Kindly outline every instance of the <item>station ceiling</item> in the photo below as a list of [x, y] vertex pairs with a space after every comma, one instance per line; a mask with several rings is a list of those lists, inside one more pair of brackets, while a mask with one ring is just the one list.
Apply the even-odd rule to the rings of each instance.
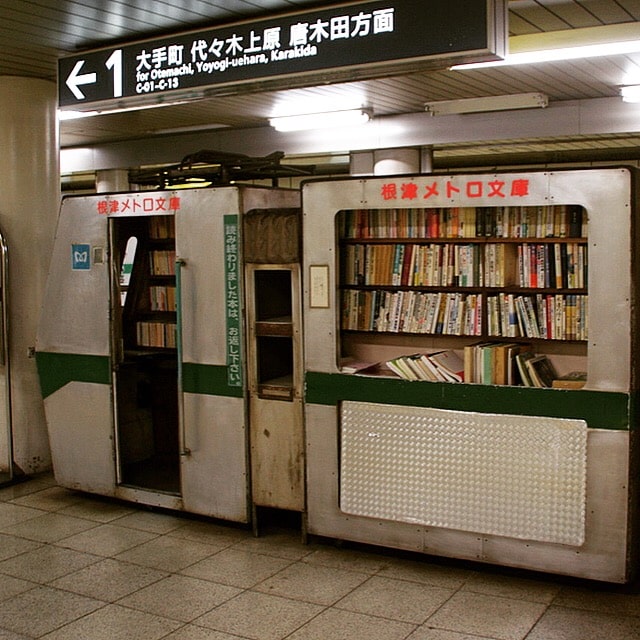
[[[353, 92], [366, 96], [367, 103], [377, 117], [422, 112], [426, 102], [526, 92], [543, 92], [552, 101], [579, 100], [619, 96], [620, 87], [634, 74], [640, 79], [640, 53], [513, 67], [500, 67], [462, 71], [435, 69], [375, 79], [265, 92], [248, 92], [155, 109], [104, 115], [61, 123], [61, 146], [65, 148], [147, 138], [171, 130], [215, 126], [244, 129], [266, 126], [275, 105], [285, 97], [300, 97], [327, 100], [338, 99]], [[0, 0], [0, 74], [41, 78], [56, 81], [58, 58], [82, 51], [191, 30], [207, 28], [272, 14], [326, 7], [339, 3], [313, 0], [193, 0], [186, 2], [150, 0]], [[615, 25], [640, 23], [640, 0], [508, 0], [509, 36], [538, 36], [552, 32], [601, 33]], [[523, 152], [554, 147], [582, 149], [640, 146], [640, 137], [613, 135], [593, 137], [588, 140], [523, 140], [520, 144]]]

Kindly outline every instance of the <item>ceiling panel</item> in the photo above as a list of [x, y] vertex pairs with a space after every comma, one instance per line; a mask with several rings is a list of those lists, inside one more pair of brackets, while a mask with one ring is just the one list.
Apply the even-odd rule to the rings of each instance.
[[[540, 65], [467, 71], [433, 70], [380, 79], [323, 85], [319, 87], [265, 92], [214, 98], [188, 104], [65, 122], [60, 125], [62, 146], [76, 146], [147, 137], [155, 132], [183, 127], [224, 126], [240, 128], [263, 126], [277, 104], [286, 97], [337, 100], [346, 94], [360, 94], [379, 116], [423, 111], [425, 101], [430, 101], [533, 91], [545, 92], [552, 101], [613, 97], [629, 72], [640, 73], [640, 55], [581, 60]], [[187, 0], [180, 2], [151, 0], [0, 0], [0, 75], [20, 75], [56, 80], [58, 57], [86, 49], [232, 22], [251, 17], [332, 5], [337, 3], [312, 0]], [[509, 31], [512, 36], [640, 21], [640, 0], [509, 0]], [[597, 144], [592, 138], [582, 144]], [[630, 138], [627, 144], [636, 144], [637, 140]]]

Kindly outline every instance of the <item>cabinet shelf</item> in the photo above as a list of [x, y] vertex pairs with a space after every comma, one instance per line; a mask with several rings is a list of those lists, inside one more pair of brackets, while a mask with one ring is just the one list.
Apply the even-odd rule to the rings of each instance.
[[367, 335], [403, 341], [412, 352], [421, 349], [425, 340], [432, 349], [451, 339], [462, 340], [459, 349], [480, 341], [535, 345], [536, 350], [557, 352], [557, 348], [587, 345], [588, 289], [588, 260], [587, 217], [580, 206], [550, 205], [541, 207], [486, 207], [459, 209], [403, 209], [342, 210], [338, 222], [340, 325], [341, 334], [352, 338], [342, 355], [360, 357], [357, 346], [358, 335], [367, 343]]
[[293, 335], [292, 316], [281, 316], [283, 317], [271, 318], [255, 322], [255, 331], [257, 336], [290, 337]]

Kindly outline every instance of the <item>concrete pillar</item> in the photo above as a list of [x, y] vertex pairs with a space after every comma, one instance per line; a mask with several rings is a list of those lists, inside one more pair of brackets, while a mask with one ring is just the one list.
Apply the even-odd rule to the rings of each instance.
[[398, 149], [384, 149], [374, 151], [374, 175], [395, 175], [416, 173], [420, 173], [420, 150], [412, 148], [402, 148]]
[[130, 191], [130, 186], [128, 176], [128, 171], [123, 169], [111, 169], [107, 170], [100, 170], [96, 172], [96, 193], [117, 192], [125, 192]]
[[59, 151], [57, 117], [57, 88], [55, 83], [40, 79], [0, 76], [0, 185], [0, 221], [9, 249], [9, 313], [12, 423], [14, 460], [18, 468], [28, 474], [50, 469], [51, 461], [43, 407], [33, 352], [42, 298], [49, 265], [60, 199]]

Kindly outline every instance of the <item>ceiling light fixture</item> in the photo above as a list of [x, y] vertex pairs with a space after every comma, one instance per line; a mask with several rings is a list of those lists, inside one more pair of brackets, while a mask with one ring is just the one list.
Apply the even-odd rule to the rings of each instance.
[[548, 97], [544, 94], [535, 92], [531, 93], [513, 94], [440, 101], [424, 103], [425, 111], [433, 116], [454, 114], [477, 113], [532, 108], [543, 108], [548, 106]]
[[367, 123], [371, 118], [371, 111], [364, 109], [351, 109], [338, 111], [314, 113], [273, 117], [269, 119], [269, 124], [278, 131], [282, 132], [317, 129], [332, 128], [361, 125]]
[[620, 93], [624, 102], [631, 103], [640, 103], [640, 85], [630, 85], [621, 87]]
[[548, 32], [509, 37], [508, 52], [503, 60], [455, 65], [450, 70], [465, 70], [526, 64], [628, 54], [640, 52], [640, 24], [635, 22]]

